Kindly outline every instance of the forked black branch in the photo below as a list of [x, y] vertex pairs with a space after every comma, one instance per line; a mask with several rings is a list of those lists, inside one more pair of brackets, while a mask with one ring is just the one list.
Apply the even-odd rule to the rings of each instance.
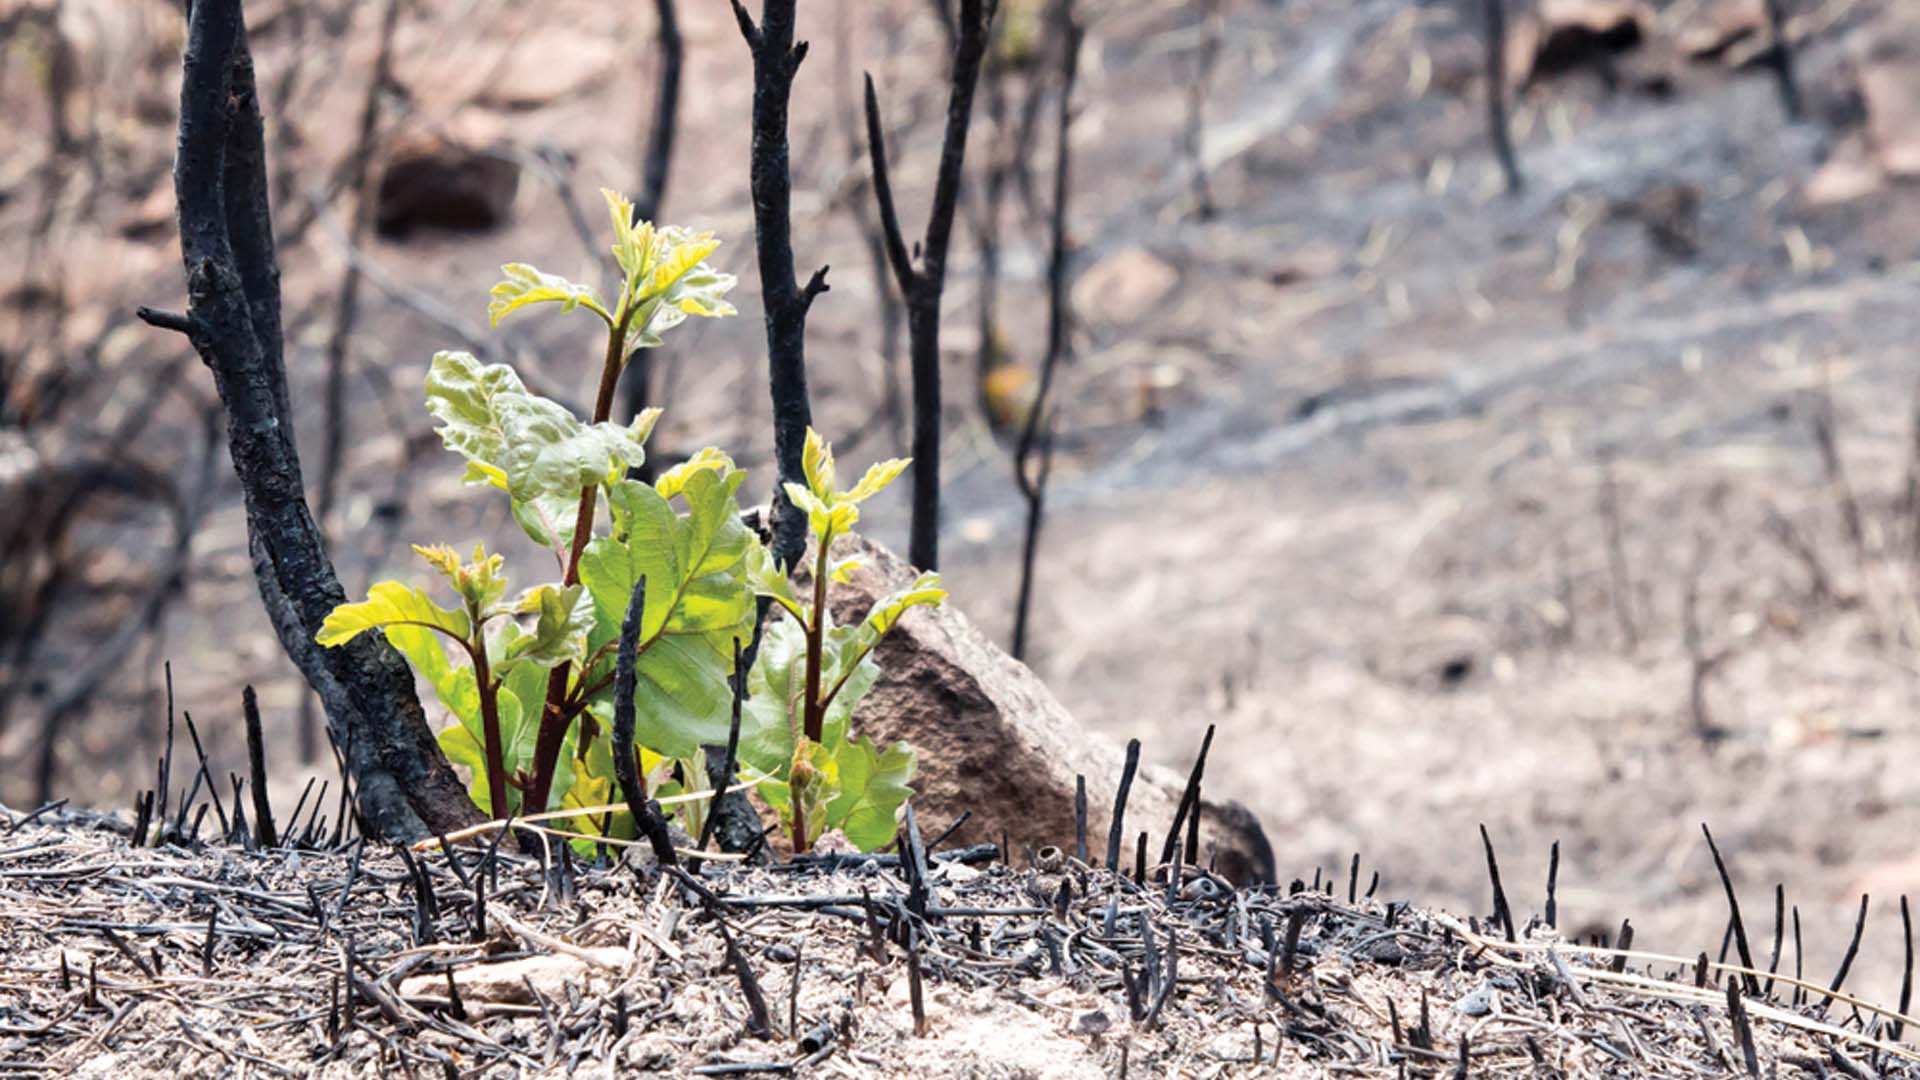
[[915, 254], [908, 249], [893, 196], [876, 92], [871, 74], [865, 80], [865, 105], [874, 194], [878, 205], [887, 253], [906, 305], [912, 382], [914, 483], [909, 560], [922, 570], [937, 569], [941, 414], [939, 323], [947, 257], [958, 200], [974, 97], [996, 7], [996, 0], [961, 0], [952, 60], [947, 113], [940, 163], [926, 230]]

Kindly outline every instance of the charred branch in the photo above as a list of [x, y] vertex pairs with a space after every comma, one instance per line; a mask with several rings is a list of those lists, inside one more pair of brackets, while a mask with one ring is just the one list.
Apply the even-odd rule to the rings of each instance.
[[347, 646], [324, 650], [313, 638], [328, 613], [345, 598], [306, 500], [293, 429], [284, 362], [279, 283], [269, 211], [262, 119], [240, 0], [200, 0], [191, 7], [174, 175], [194, 348], [211, 371], [225, 412], [230, 455], [242, 488], [255, 576], [281, 645], [321, 696], [333, 735], [349, 751], [366, 821], [382, 835], [410, 839], [477, 821], [477, 811], [440, 751], [415, 694], [411, 675], [399, 655], [378, 635], [364, 635]]
[[890, 182], [878, 101], [871, 74], [866, 78], [865, 103], [874, 192], [880, 215], [886, 251], [906, 305], [912, 385], [914, 478], [909, 562], [922, 569], [937, 569], [941, 406], [939, 324], [947, 257], [961, 181], [974, 94], [989, 41], [996, 0], [961, 0], [951, 71], [946, 124], [931, 210], [916, 261], [904, 238]]

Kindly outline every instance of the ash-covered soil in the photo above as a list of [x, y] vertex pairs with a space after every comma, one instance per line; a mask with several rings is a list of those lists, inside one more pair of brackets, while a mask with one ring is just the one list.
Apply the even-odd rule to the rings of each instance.
[[0, 1068], [9, 1074], [87, 1077], [270, 1076], [928, 1076], [988, 1078], [1531, 1075], [1570, 1077], [1920, 1075], [1920, 1053], [1888, 1036], [1893, 1015], [1868, 1002], [1777, 979], [1684, 959], [1582, 947], [1532, 917], [1508, 941], [1506, 926], [1364, 895], [1358, 877], [1301, 890], [1239, 889], [1179, 864], [1118, 876], [1051, 848], [1023, 867], [936, 851], [920, 875], [894, 857], [663, 874], [650, 865], [527, 858], [481, 841], [409, 856], [373, 842], [302, 851], [177, 843], [132, 848], [123, 824], [92, 817], [27, 821], [7, 811], [0, 847]]
[[[1901, 968], [1894, 897], [1920, 891], [1915, 655], [1913, 446], [1919, 189], [1847, 164], [1871, 159], [1874, 106], [1860, 74], [1881, 48], [1920, 39], [1894, 0], [1813, 0], [1792, 6], [1807, 118], [1786, 123], [1765, 69], [1683, 61], [1674, 43], [1721, 3], [1657, 4], [1649, 43], [1606, 82], [1587, 72], [1529, 87], [1515, 104], [1524, 193], [1505, 199], [1484, 143], [1475, 17], [1449, 4], [1224, 1], [1201, 141], [1214, 215], [1198, 215], [1179, 141], [1204, 31], [1187, 3], [1091, 6], [1072, 211], [1078, 317], [1029, 659], [1078, 718], [1178, 765], [1210, 721], [1221, 729], [1208, 789], [1260, 811], [1285, 874], [1345, 866], [1356, 849], [1383, 868], [1382, 892], [1468, 909], [1485, 902], [1474, 823], [1487, 822], [1516, 881], [1543, 881], [1549, 842], [1562, 842], [1561, 925], [1587, 933], [1631, 918], [1649, 947], [1684, 954], [1719, 941], [1726, 913], [1697, 825], [1713, 824], [1752, 907], [1783, 882], [1816, 980], [1838, 966], [1861, 892], [1875, 898], [1854, 984], [1890, 999]], [[294, 747], [301, 690], [258, 611], [236, 493], [222, 459], [178, 594], [146, 633], [122, 634], [174, 539], [169, 511], [138, 498], [147, 469], [194, 490], [211, 387], [180, 343], [132, 321], [134, 304], [182, 305], [168, 188], [179, 32], [173, 4], [68, 1], [91, 16], [71, 124], [88, 150], [59, 152], [33, 64], [0, 68], [7, 114], [29, 118], [0, 151], [0, 242], [10, 254], [0, 321], [8, 372], [4, 460], [25, 470], [102, 455], [126, 484], [90, 498], [54, 550], [14, 562], [0, 719], [0, 798], [33, 804], [49, 705], [85, 690], [52, 744], [56, 795], [125, 806], [156, 753], [163, 657], [220, 762], [239, 763], [238, 686], [254, 682], [276, 742]], [[404, 544], [515, 536], [502, 507], [461, 487], [417, 401], [426, 358], [459, 336], [420, 311], [423, 296], [478, 326], [494, 266], [511, 258], [594, 277], [553, 181], [529, 170], [506, 229], [369, 241], [364, 254], [410, 293], [369, 287], [352, 351], [351, 416], [335, 553], [349, 588], [412, 568]], [[923, 215], [937, 138], [939, 29], [921, 5], [821, 4], [802, 12], [814, 49], [795, 91], [796, 242], [802, 264], [835, 267], [810, 327], [816, 416], [852, 461], [891, 453], [872, 274], [849, 201], [865, 164], [846, 134], [862, 68], [884, 89], [909, 226]], [[647, 7], [561, 2], [532, 11], [503, 5], [408, 8], [397, 37], [388, 124], [505, 139], [527, 161], [548, 148], [572, 157], [560, 182], [591, 211], [596, 186], [633, 187], [652, 92]], [[764, 475], [769, 431], [747, 194], [747, 58], [722, 4], [682, 4], [690, 91], [664, 217], [720, 232], [743, 317], [700, 328], [663, 355], [663, 453], [721, 444]], [[250, 4], [263, 82], [288, 103], [272, 117], [295, 395], [309, 471], [322, 443], [319, 400], [350, 199], [301, 228], [347, 155], [374, 50], [378, 4], [295, 18], [300, 5]], [[973, 404], [975, 270], [964, 213], [948, 303], [947, 575], [958, 605], [1002, 634], [1015, 587], [1020, 509], [1007, 458]], [[1038, 358], [1043, 228], [1015, 200], [1000, 315], [1017, 358]], [[556, 393], [583, 397], [597, 356], [572, 322], [532, 317], [507, 333]], [[881, 540], [904, 540], [905, 506], [886, 502], [867, 516]]]

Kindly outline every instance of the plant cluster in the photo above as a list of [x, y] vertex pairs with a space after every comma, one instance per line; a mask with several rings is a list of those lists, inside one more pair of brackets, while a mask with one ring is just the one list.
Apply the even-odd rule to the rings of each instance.
[[[626, 362], [688, 318], [735, 315], [725, 296], [736, 280], [707, 262], [720, 244], [712, 235], [635, 221], [631, 202], [607, 191], [621, 289], [610, 304], [590, 288], [523, 264], [508, 264], [488, 307], [492, 323], [529, 304], [554, 303], [594, 314], [608, 333], [599, 397], [591, 422], [528, 390], [512, 368], [451, 351], [435, 355], [426, 380], [427, 404], [445, 446], [465, 458], [467, 481], [504, 492], [520, 529], [555, 557], [559, 577], [510, 594], [502, 556], [479, 547], [465, 560], [445, 545], [414, 548], [450, 586], [459, 603], [444, 607], [421, 588], [392, 580], [373, 585], [365, 601], [341, 604], [327, 617], [315, 640], [330, 648], [377, 629], [401, 652], [455, 721], [438, 735], [448, 758], [471, 769], [473, 800], [494, 819], [571, 809], [567, 828], [588, 843], [632, 840], [638, 824], [618, 799], [612, 723], [616, 654], [630, 598], [645, 583], [635, 658], [635, 762], [643, 791], [628, 792], [633, 804], [705, 787], [704, 748], [729, 740], [735, 657], [755, 636], [764, 600], [776, 605], [745, 681], [749, 699], [740, 735], [742, 774], [780, 814], [799, 851], [835, 827], [866, 851], [889, 843], [914, 770], [914, 751], [903, 742], [884, 749], [848, 730], [853, 707], [879, 674], [870, 653], [907, 610], [945, 597], [931, 572], [881, 602], [858, 624], [834, 626], [826, 589], [853, 567], [830, 559], [831, 545], [859, 520], [858, 505], [893, 481], [909, 464], [903, 458], [875, 464], [851, 490], [838, 490], [831, 448], [811, 428], [805, 439], [805, 485], [787, 484], [787, 496], [806, 513], [816, 547], [810, 581], [796, 585], [742, 520], [737, 496], [745, 475], [724, 452], [709, 446], [647, 483], [632, 477], [660, 411], [648, 408], [623, 425], [609, 420], [612, 391]], [[708, 799], [675, 800], [688, 833], [698, 835]]]

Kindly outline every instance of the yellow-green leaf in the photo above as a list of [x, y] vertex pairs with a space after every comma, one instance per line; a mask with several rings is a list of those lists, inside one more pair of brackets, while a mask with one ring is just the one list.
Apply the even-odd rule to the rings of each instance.
[[491, 325], [496, 327], [504, 316], [524, 306], [545, 302], [559, 302], [564, 313], [580, 306], [586, 306], [611, 326], [614, 320], [590, 287], [572, 282], [560, 276], [545, 273], [528, 264], [512, 263], [501, 266], [506, 279], [492, 287], [488, 312]]
[[330, 647], [346, 643], [363, 632], [395, 625], [415, 625], [435, 630], [461, 641], [466, 641], [472, 627], [465, 612], [446, 609], [436, 604], [420, 589], [394, 581], [384, 581], [371, 586], [367, 601], [340, 604], [327, 616], [315, 638], [317, 643]]
[[873, 496], [893, 482], [911, 463], [911, 459], [897, 458], [878, 462], [870, 467], [857, 485], [843, 496], [846, 501], [859, 503]]

